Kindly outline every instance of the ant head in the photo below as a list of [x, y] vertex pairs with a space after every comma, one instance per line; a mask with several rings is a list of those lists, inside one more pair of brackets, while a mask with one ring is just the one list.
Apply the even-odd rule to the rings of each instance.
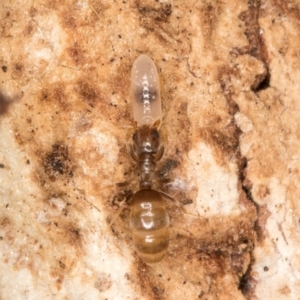
[[133, 148], [137, 155], [144, 153], [156, 154], [159, 148], [160, 140], [158, 129], [154, 126], [143, 125], [143, 126], [138, 128], [133, 135], [132, 140], [133, 138]]

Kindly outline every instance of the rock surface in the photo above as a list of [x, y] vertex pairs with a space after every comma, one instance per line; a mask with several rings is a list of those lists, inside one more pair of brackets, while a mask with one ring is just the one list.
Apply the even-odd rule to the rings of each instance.
[[[0, 32], [0, 208], [0, 299], [215, 299], [299, 299], [300, 291], [299, 159], [300, 135], [299, 125], [300, 115], [299, 87], [300, 77], [300, 5], [296, 0], [236, 1], [183, 1], [156, 0], [103, 1], [3, 0], [0, 5], [1, 23]], [[132, 63], [141, 52], [155, 60], [160, 76], [165, 116], [162, 129], [167, 151], [158, 168], [158, 174], [171, 176], [175, 181], [161, 188], [178, 200], [190, 214], [184, 215], [175, 203], [165, 201], [172, 221], [169, 251], [163, 261], [153, 266], [145, 265], [134, 252], [128, 220], [129, 207], [125, 209], [110, 229], [107, 223], [115, 214], [121, 202], [130, 190], [115, 187], [115, 183], [126, 181], [135, 182], [137, 175], [126, 149], [130, 131], [126, 128], [132, 124], [132, 109], [130, 103], [130, 74]]]

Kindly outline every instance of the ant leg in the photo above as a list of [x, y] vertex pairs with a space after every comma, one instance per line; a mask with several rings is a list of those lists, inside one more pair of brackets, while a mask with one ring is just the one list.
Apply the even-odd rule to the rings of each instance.
[[158, 130], [159, 130], [163, 122], [164, 116], [165, 118], [165, 113], [163, 113], [154, 121], [153, 126], [154, 127]]
[[163, 144], [159, 149], [155, 157], [155, 160], [158, 161], [162, 158], [165, 152], [165, 148]]
[[116, 220], [118, 218], [125, 207], [124, 204], [126, 203], [126, 199], [124, 199], [120, 204], [120, 205], [117, 211], [114, 215], [112, 219], [110, 221], [108, 227], [109, 225], [109, 229], [111, 227]]
[[129, 153], [131, 157], [134, 161], [138, 161], [138, 157], [134, 151], [132, 144], [127, 143], [126, 145], [128, 153]]
[[121, 182], [109, 185], [107, 185], [103, 187], [98, 191], [101, 191], [107, 189], [111, 189], [116, 187], [119, 188], [124, 188], [132, 184], [132, 182], [128, 181], [124, 181], [126, 182]]
[[129, 195], [121, 202], [119, 207], [117, 211], [112, 218], [109, 223], [109, 228], [111, 227], [116, 220], [118, 218], [125, 207], [126, 204], [132, 199], [133, 195], [134, 194], [131, 194]]
[[199, 215], [194, 214], [187, 212], [185, 208], [183, 206], [181, 202], [180, 202], [176, 199], [172, 197], [168, 194], [162, 191], [159, 191], [159, 192], [163, 197], [176, 203], [177, 205], [180, 209], [183, 214], [189, 215], [195, 217], [199, 218]]
[[131, 130], [135, 128], [135, 126], [133, 125], [121, 125], [118, 127], [125, 129], [131, 129]]
[[172, 180], [174, 179], [172, 179], [168, 177], [166, 178], [156, 179], [155, 181], [162, 184], [167, 184], [174, 181]]

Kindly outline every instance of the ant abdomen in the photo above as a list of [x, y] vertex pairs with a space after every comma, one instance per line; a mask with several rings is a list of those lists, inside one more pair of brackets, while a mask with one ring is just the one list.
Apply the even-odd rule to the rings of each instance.
[[136, 250], [143, 261], [149, 264], [161, 261], [167, 250], [169, 242], [169, 218], [166, 210], [164, 206], [162, 196], [158, 191], [151, 189], [142, 189], [137, 192], [134, 195], [131, 202], [131, 207], [130, 224], [132, 231], [132, 235]]

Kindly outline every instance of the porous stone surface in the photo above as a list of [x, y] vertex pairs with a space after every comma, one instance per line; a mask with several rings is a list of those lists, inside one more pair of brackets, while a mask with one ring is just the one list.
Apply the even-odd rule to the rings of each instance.
[[[112, 1], [3, 0], [0, 5], [0, 264], [0, 299], [203, 299], [299, 299], [300, 292], [299, 157], [300, 138], [299, 133], [300, 106], [299, 95], [300, 69], [300, 1], [267, 0], [263, 1], [128, 0]], [[132, 113], [130, 93], [130, 73], [133, 62], [143, 52], [154, 60], [160, 76], [164, 116], [161, 132], [167, 150], [157, 169], [157, 177], [169, 176], [174, 180], [164, 186], [157, 185], [156, 189], [165, 191], [180, 202], [164, 201], [170, 216], [170, 242], [167, 254], [160, 263], [149, 266], [140, 259], [133, 248], [129, 223], [130, 207], [126, 207], [110, 228], [109, 221], [115, 216], [122, 200], [136, 190], [137, 172], [126, 148], [131, 133]], [[122, 188], [115, 183], [127, 181], [131, 184]], [[183, 214], [180, 205], [188, 212]]]

